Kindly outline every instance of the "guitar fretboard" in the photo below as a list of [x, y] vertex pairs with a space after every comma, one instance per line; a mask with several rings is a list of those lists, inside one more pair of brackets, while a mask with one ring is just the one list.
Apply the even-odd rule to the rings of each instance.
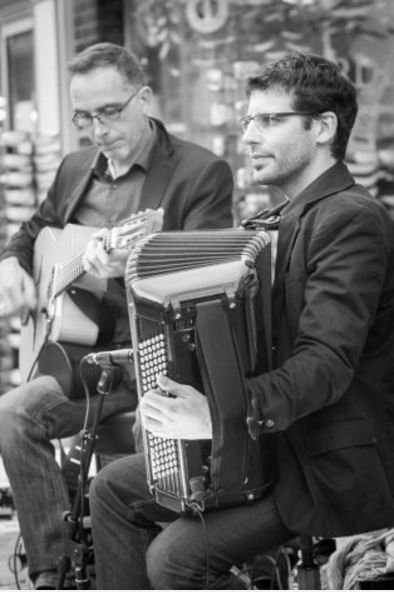
[[[163, 211], [160, 209], [156, 211], [148, 209], [140, 213], [134, 214], [118, 226], [108, 230], [100, 239], [106, 252], [118, 246], [119, 240], [123, 241], [122, 244], [130, 245], [149, 233], [161, 230], [163, 215]], [[57, 297], [85, 273], [82, 261], [83, 260], [84, 250], [82, 250], [69, 261], [61, 266], [56, 266], [54, 269], [52, 292], [53, 297]]]
[[75, 281], [85, 273], [83, 266], [82, 260], [84, 251], [82, 251], [69, 262], [65, 265], [57, 270], [56, 281], [56, 287], [54, 291], [54, 296], [56, 297], [62, 293], [66, 289]]

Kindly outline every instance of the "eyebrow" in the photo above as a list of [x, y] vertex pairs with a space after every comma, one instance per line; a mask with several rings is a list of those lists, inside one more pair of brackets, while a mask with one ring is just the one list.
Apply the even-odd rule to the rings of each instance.
[[109, 102], [102, 105], [92, 110], [82, 109], [76, 109], [74, 110], [75, 112], [92, 113], [99, 111], [108, 107], [114, 106], [118, 106], [122, 104], [120, 101], [116, 101], [118, 102]]

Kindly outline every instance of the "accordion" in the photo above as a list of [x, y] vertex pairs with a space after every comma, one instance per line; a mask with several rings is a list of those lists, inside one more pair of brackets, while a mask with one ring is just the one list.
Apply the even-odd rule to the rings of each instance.
[[163, 232], [151, 235], [139, 243], [130, 256], [126, 266], [125, 279], [138, 392], [140, 399], [149, 390], [156, 387], [156, 378], [161, 372], [178, 382], [192, 385], [207, 397], [211, 415], [213, 434], [212, 440], [192, 440], [160, 438], [143, 429], [143, 437], [149, 488], [157, 503], [177, 512], [201, 511], [253, 502], [272, 484], [271, 434], [254, 439], [249, 435], [247, 422], [248, 402], [244, 379], [269, 369], [271, 352], [271, 259], [269, 234], [264, 231], [230, 230]]

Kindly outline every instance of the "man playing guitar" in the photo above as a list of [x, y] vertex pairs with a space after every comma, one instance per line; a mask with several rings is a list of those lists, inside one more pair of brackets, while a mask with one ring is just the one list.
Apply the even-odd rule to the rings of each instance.
[[[130, 244], [106, 248], [107, 229], [119, 228], [133, 214], [162, 208], [164, 212], [163, 229], [169, 230], [230, 227], [232, 223], [232, 174], [227, 164], [208, 150], [170, 135], [161, 122], [148, 116], [152, 94], [136, 57], [121, 47], [106, 42], [85, 49], [70, 65], [70, 91], [74, 111], [73, 122], [91, 141], [93, 146], [67, 155], [61, 163], [46, 198], [29, 221], [24, 223], [2, 253], [0, 265], [0, 315], [4, 317], [20, 313], [32, 324], [32, 342], [36, 343], [38, 332], [36, 321], [40, 315], [46, 315], [51, 325], [43, 337], [53, 339], [54, 317], [42, 303], [49, 296], [39, 291], [43, 276], [35, 251], [41, 233], [47, 231], [45, 251], [50, 255], [55, 248], [59, 229], [68, 232], [68, 226], [93, 229], [79, 256], [82, 279], [102, 278], [106, 285], [101, 293], [94, 287], [78, 289], [72, 285], [66, 295], [73, 303], [72, 310], [84, 308], [83, 313], [89, 320], [92, 299], [97, 305], [94, 322], [100, 321], [95, 345], [88, 343], [87, 348], [113, 349], [131, 347], [123, 274]], [[26, 549], [30, 576], [36, 589], [51, 589], [56, 587], [58, 560], [64, 553], [66, 541], [61, 516], [70, 504], [64, 478], [55, 460], [51, 440], [73, 435], [82, 430], [86, 406], [85, 399], [73, 399], [74, 392], [65, 393], [56, 376], [35, 374], [34, 358], [25, 373], [26, 382], [0, 397], [0, 450], [16, 504], [20, 526]], [[135, 409], [137, 401], [133, 379], [125, 369], [116, 387], [103, 404], [102, 419], [122, 411]], [[56, 267], [57, 261], [64, 263], [63, 256], [72, 257], [71, 240], [66, 240], [54, 262], [55, 271], [47, 285], [52, 288], [64, 266]], [[72, 346], [75, 334], [85, 334], [76, 320], [65, 341]], [[94, 414], [96, 397], [90, 398], [90, 414]], [[52, 290], [49, 302], [57, 302], [57, 290]], [[74, 362], [80, 358], [78, 345], [74, 350]], [[36, 349], [39, 358], [41, 345]]]

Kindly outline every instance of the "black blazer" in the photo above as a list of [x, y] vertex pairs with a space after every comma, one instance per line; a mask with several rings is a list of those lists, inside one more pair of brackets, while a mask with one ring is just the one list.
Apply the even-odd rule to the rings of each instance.
[[[231, 170], [227, 163], [204, 148], [170, 135], [159, 121], [154, 120], [157, 128], [157, 143], [142, 191], [140, 209], [164, 207], [164, 230], [223, 228], [232, 227], [232, 197], [233, 183]], [[31, 272], [34, 241], [39, 231], [45, 226], [54, 226], [62, 228], [71, 218], [86, 193], [92, 179], [91, 165], [97, 153], [96, 148], [92, 147], [66, 155], [59, 167], [55, 179], [38, 211], [29, 221], [23, 224], [2, 253], [1, 258], [16, 256], [26, 271]]]
[[275, 367], [273, 371], [248, 380], [249, 393], [257, 400], [262, 421], [270, 420], [262, 429], [272, 442], [276, 455], [277, 482], [275, 496], [279, 511], [288, 527], [296, 532], [327, 536], [344, 536], [394, 525], [394, 226], [383, 206], [354, 181], [344, 164], [335, 164], [286, 207], [280, 224], [273, 299], [273, 326]]

